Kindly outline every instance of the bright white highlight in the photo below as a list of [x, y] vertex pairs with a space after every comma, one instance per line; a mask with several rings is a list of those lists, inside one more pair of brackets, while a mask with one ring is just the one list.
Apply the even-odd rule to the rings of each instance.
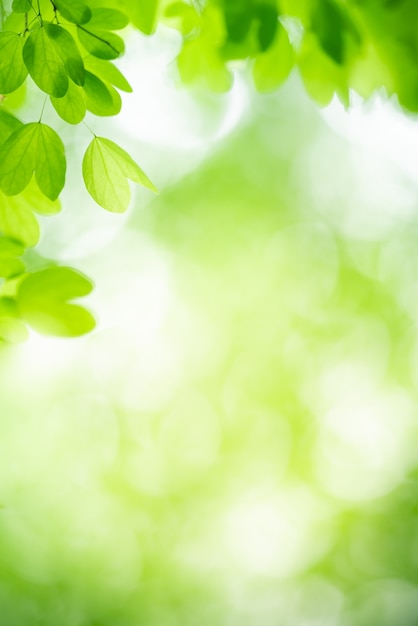
[[226, 512], [224, 520], [224, 540], [225, 548], [234, 566], [250, 575], [271, 575], [277, 577], [286, 577], [296, 573], [317, 559], [327, 547], [330, 535], [322, 530], [317, 532], [316, 524], [320, 520], [324, 521], [324, 512], [307, 489], [301, 487], [266, 496], [251, 493], [239, 500]]

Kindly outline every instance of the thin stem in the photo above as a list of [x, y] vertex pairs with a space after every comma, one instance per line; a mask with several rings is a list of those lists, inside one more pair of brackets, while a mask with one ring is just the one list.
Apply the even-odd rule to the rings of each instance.
[[45, 96], [44, 101], [41, 112], [39, 120], [38, 124], [39, 123], [41, 123], [42, 118], [46, 104], [47, 98], [47, 96]]
[[90, 128], [84, 120], [83, 123], [89, 131], [96, 139], [97, 136], [96, 135]]

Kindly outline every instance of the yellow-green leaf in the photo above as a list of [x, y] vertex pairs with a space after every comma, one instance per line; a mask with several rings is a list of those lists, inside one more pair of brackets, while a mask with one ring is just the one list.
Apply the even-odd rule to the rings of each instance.
[[83, 160], [83, 177], [88, 191], [97, 203], [108, 211], [122, 213], [128, 208], [130, 200], [130, 190], [128, 179], [141, 184], [153, 191], [157, 191], [154, 185], [126, 151], [110, 140], [102, 137], [95, 137], [88, 147]]

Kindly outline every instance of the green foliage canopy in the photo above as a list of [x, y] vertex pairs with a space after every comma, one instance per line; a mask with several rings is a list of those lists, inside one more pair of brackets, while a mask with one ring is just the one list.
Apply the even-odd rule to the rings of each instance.
[[[280, 87], [294, 67], [298, 70], [309, 95], [321, 105], [327, 105], [335, 95], [348, 107], [352, 90], [367, 98], [377, 89], [384, 88], [388, 95], [395, 95], [407, 111], [418, 112], [418, 71], [416, 63], [418, 40], [418, 6], [413, 0], [55, 0], [15, 0], [0, 3], [2, 29], [0, 33], [0, 93], [3, 98], [0, 117], [0, 298], [5, 299], [1, 308], [0, 339], [21, 340], [26, 333], [20, 331], [25, 321], [41, 332], [72, 336], [90, 331], [94, 324], [91, 315], [81, 307], [67, 304], [65, 298], [86, 296], [86, 290], [76, 288], [74, 294], [66, 293], [63, 304], [54, 291], [58, 278], [67, 279], [71, 270], [60, 272], [51, 261], [40, 277], [25, 260], [25, 251], [38, 243], [39, 229], [34, 212], [50, 214], [59, 210], [59, 196], [65, 184], [66, 160], [64, 144], [54, 129], [39, 120], [24, 122], [16, 117], [7, 97], [23, 87], [28, 76], [51, 103], [60, 118], [72, 126], [81, 123], [88, 111], [100, 117], [119, 114], [122, 105], [119, 90], [132, 91], [129, 82], [112, 62], [123, 54], [125, 45], [121, 31], [130, 25], [151, 36], [160, 22], [177, 29], [184, 40], [178, 58], [178, 72], [185, 83], [199, 82], [216, 91], [227, 91], [233, 83], [233, 63], [247, 64], [259, 92], [268, 92]], [[128, 153], [110, 139], [94, 136], [83, 157], [82, 172], [87, 190], [100, 206], [111, 212], [125, 212], [131, 199], [128, 179], [156, 192], [155, 186]], [[45, 294], [37, 298], [35, 307], [28, 303], [28, 289], [32, 282]]]

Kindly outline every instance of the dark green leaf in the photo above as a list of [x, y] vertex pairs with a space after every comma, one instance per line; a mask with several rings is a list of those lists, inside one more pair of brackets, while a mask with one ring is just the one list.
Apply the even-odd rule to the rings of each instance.
[[83, 275], [70, 268], [62, 267], [56, 267], [35, 272], [26, 276], [20, 284], [17, 294], [17, 302], [19, 311], [23, 319], [27, 321], [32, 327], [40, 333], [72, 337], [82, 335], [91, 331], [95, 325], [94, 317], [84, 308], [70, 302], [73, 300], [89, 294], [92, 289], [92, 283]]
[[91, 18], [91, 11], [89, 7], [85, 4], [79, 0], [54, 0], [55, 5], [63, 17], [70, 22], [77, 24], [84, 24], [88, 22]]
[[11, 93], [17, 89], [26, 79], [28, 71], [23, 60], [23, 56], [24, 42], [23, 38], [16, 33], [12, 32], [0, 32], [0, 94], [6, 94]]
[[264, 52], [269, 49], [273, 42], [279, 25], [277, 7], [271, 4], [263, 3], [257, 6], [257, 16], [259, 20], [258, 38], [260, 50]]
[[83, 27], [78, 27], [78, 35], [80, 42], [89, 53], [101, 59], [110, 60], [118, 58], [124, 51], [124, 41], [117, 35], [105, 30], [90, 30]]
[[49, 33], [53, 32], [58, 26], [50, 24], [39, 28], [31, 33], [26, 41], [23, 50], [23, 57], [27, 68], [31, 76], [40, 89], [50, 95], [57, 97], [63, 97], [67, 91], [68, 87], [68, 78], [66, 69], [57, 49], [54, 39], [49, 37]]
[[39, 123], [31, 123], [21, 127], [9, 137], [0, 149], [0, 187], [6, 195], [15, 195], [23, 191], [30, 181], [34, 172], [40, 190], [51, 200], [56, 200], [64, 185], [66, 165], [64, 147], [60, 138], [49, 126]]
[[127, 209], [130, 201], [130, 191], [128, 179], [141, 184], [153, 191], [158, 191], [142, 170], [126, 152], [111, 140], [99, 137], [95, 137], [88, 147], [83, 160], [83, 176], [87, 189], [96, 202], [108, 211], [121, 213]]

